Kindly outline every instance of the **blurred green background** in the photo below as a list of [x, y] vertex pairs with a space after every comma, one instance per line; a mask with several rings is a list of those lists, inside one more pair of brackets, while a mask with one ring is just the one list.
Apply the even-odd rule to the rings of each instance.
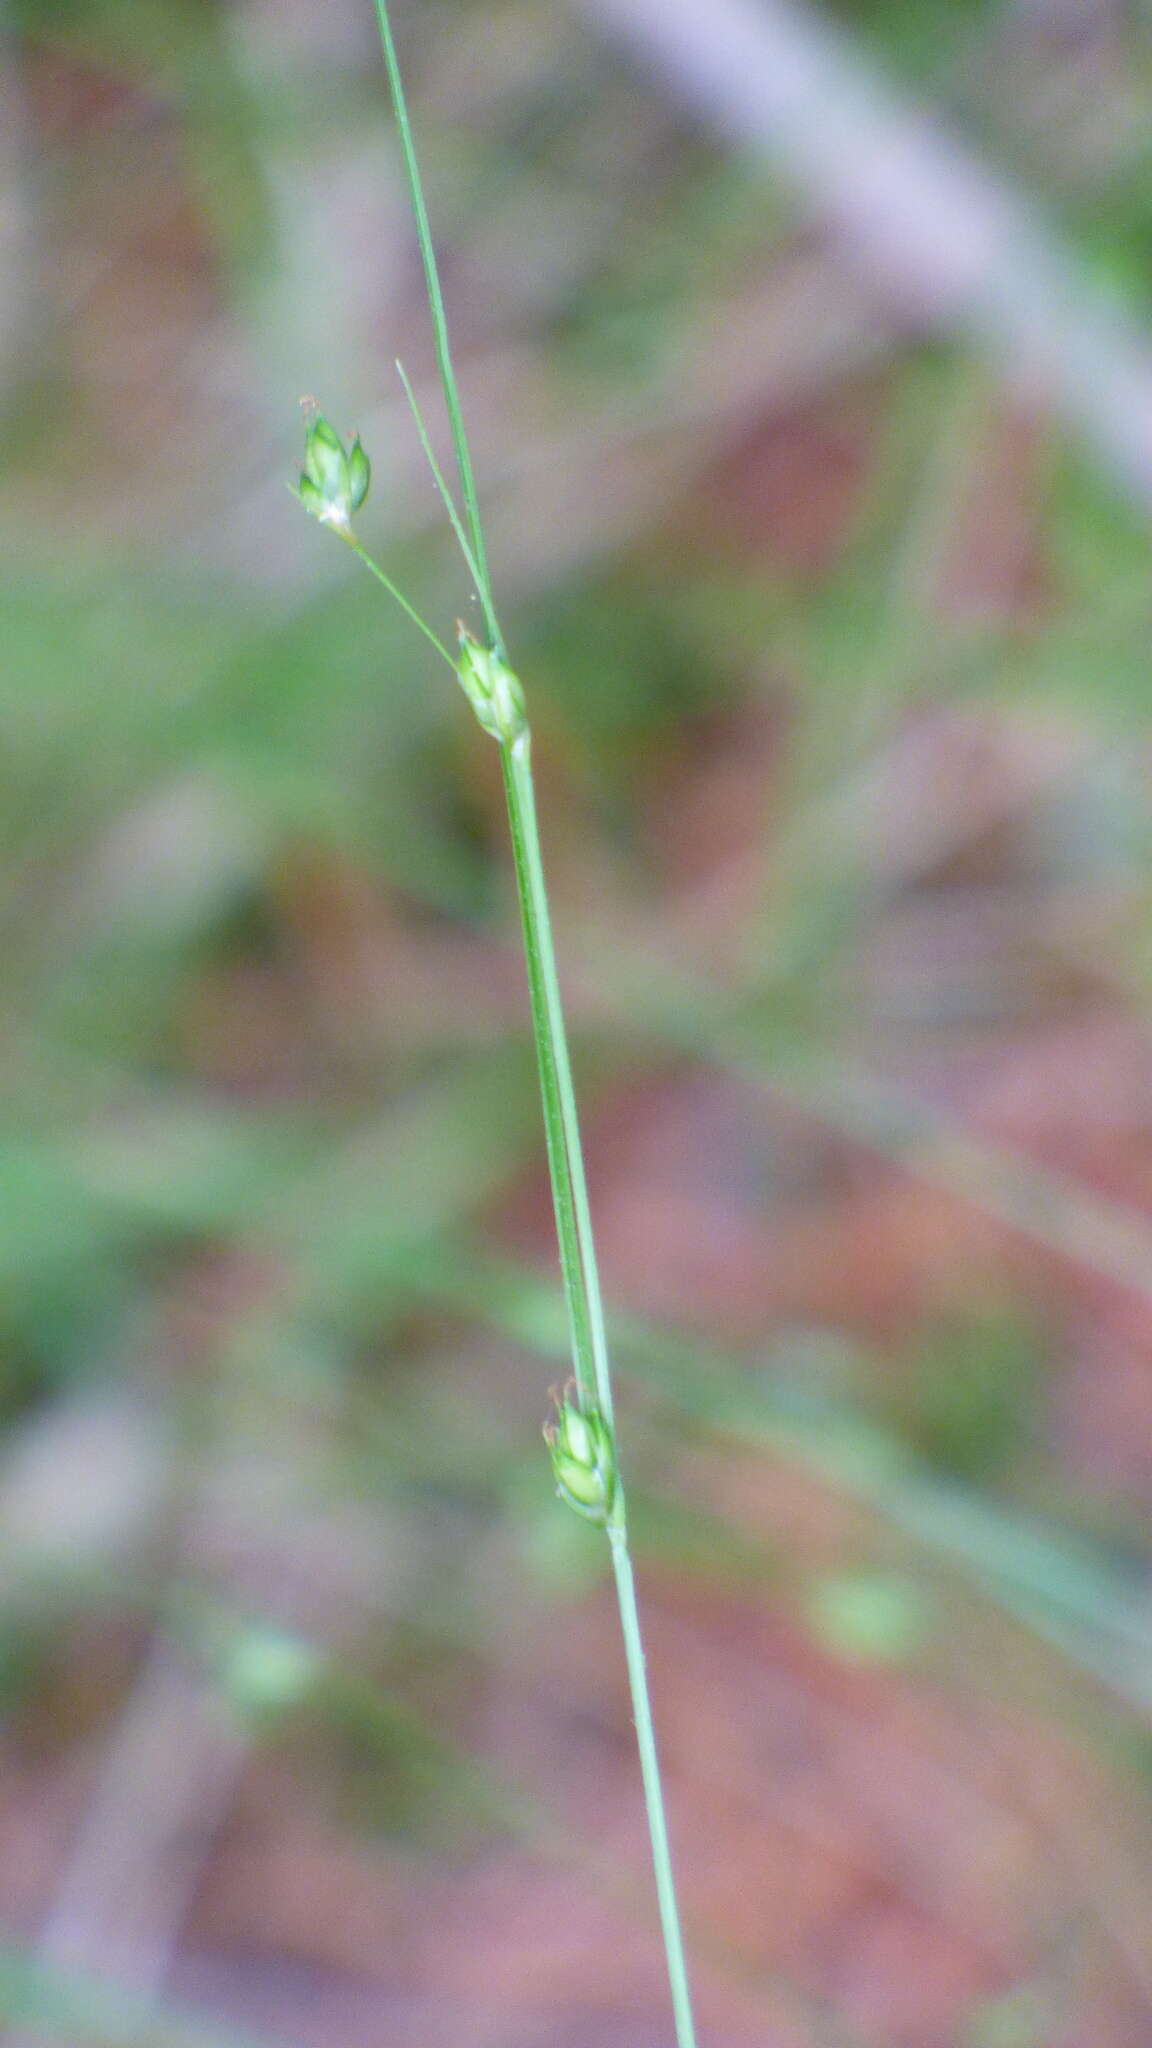
[[[1111, 0], [663, 8], [677, 51], [625, 0], [426, 0], [396, 9], [504, 614], [533, 715], [544, 836], [623, 1391], [625, 1452], [702, 2018], [711, 2048], [1136, 2048], [1151, 2036], [1152, 934], [1147, 507], [1152, 500], [1152, 15]], [[9, 0], [0, 15], [0, 1090], [0, 2010], [9, 2040], [641, 2048], [669, 2040], [603, 1547], [553, 1501], [540, 1431], [565, 1350], [497, 758], [434, 656], [292, 497], [305, 395], [367, 444], [375, 471], [361, 532], [446, 637], [471, 604], [393, 369], [402, 358], [445, 448], [427, 317], [368, 0]]]

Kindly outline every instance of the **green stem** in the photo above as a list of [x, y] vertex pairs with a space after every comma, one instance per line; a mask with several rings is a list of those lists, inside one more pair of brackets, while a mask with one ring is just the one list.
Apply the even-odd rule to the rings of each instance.
[[654, 1731], [639, 1615], [627, 1537], [623, 1493], [618, 1487], [615, 1510], [609, 1528], [613, 1566], [643, 1785], [651, 1850], [678, 2048], [695, 2048], [694, 2022], [664, 1804], [661, 1773]]
[[404, 160], [410, 202], [422, 259], [439, 375], [450, 425], [458, 473], [478, 578], [478, 593], [494, 652], [503, 653], [504, 646], [493, 597], [474, 473], [451, 352], [444, 301], [409, 115], [386, 0], [376, 0], [377, 21]]
[[[521, 723], [519, 686], [510, 674], [500, 679], [507, 687], [493, 692], [491, 671], [481, 674], [475, 653], [467, 668], [452, 663], [484, 726], [499, 738], [520, 908], [551, 1183], [575, 1374], [582, 1406], [597, 1406], [616, 1452], [611, 1379], [602, 1301], [564, 1016], [559, 988], [536, 813], [527, 722]], [[450, 347], [445, 309], [422, 184], [386, 0], [374, 1], [405, 166], [409, 193], [423, 264], [441, 384], [450, 423], [467, 529], [463, 534], [452, 497], [438, 471], [418, 409], [409, 389], [420, 435], [477, 587], [493, 655], [503, 663], [504, 647], [492, 592], [479, 504]], [[658, 1900], [679, 2048], [695, 2048], [695, 2038], [633, 1576], [628, 1549], [624, 1496], [617, 1465], [615, 1495], [607, 1523], [637, 1736]], [[373, 561], [346, 535], [367, 565], [443, 655], [447, 651]], [[489, 722], [516, 710], [516, 726]]]
[[332, 528], [388, 593], [452, 669], [455, 675], [456, 663], [443, 643], [403, 593], [347, 527], [337, 526]]
[[537, 822], [527, 731], [512, 750], [509, 805], [514, 834], [519, 824], [527, 877], [527, 892], [521, 887], [521, 901], [528, 894], [532, 935], [529, 939], [529, 919], [525, 918], [525, 947], [536, 946], [543, 1000], [541, 1013], [544, 1027], [536, 1026], [538, 1058], [542, 1039], [547, 1038], [554, 1069], [563, 1142], [562, 1156], [575, 1227], [596, 1402], [610, 1429], [614, 1428], [614, 1406], [604, 1312], [562, 1000], [559, 987]]
[[530, 735], [526, 729], [517, 740], [500, 746], [521, 920], [552, 1193], [575, 1376], [583, 1406], [597, 1402], [611, 1427], [612, 1407], [606, 1352], [595, 1345], [593, 1335], [593, 1302], [602, 1328], [604, 1318], [593, 1264], [590, 1290], [588, 1265], [582, 1249], [576, 1194], [577, 1179], [583, 1180], [578, 1134], [573, 1147], [574, 1095], [544, 879], [530, 759]]
[[[611, 1380], [602, 1303], [567, 1040], [554, 953], [531, 770], [528, 729], [513, 742], [500, 744], [521, 916], [550, 1171], [575, 1372], [583, 1404], [593, 1396], [615, 1439]], [[617, 1489], [608, 1529], [642, 1777], [658, 1903], [679, 2048], [695, 2048], [695, 2035], [637, 1602], [628, 1545], [624, 1492], [617, 1473]]]

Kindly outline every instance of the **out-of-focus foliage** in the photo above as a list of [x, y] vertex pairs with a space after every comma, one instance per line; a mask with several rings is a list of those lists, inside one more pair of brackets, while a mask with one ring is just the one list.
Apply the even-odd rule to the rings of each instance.
[[[439, 0], [398, 18], [514, 663], [529, 690], [549, 868], [625, 1393], [623, 1427], [700, 1967], [731, 2041], [876, 2042], [1041, 2040], [1050, 2012], [1073, 2013], [1090, 2048], [1127, 2048], [1148, 2029], [1147, 1989], [1124, 1929], [1145, 1924], [1147, 1787], [1135, 1767], [1150, 1677], [1149, 890], [1147, 525], [1044, 407], [953, 338], [911, 336], [764, 165], [730, 155], [578, 6]], [[98, 2039], [180, 2038], [185, 2004], [293, 2041], [315, 2039], [639, 2041], [657, 2006], [627, 1973], [647, 1912], [598, 1532], [558, 1512], [540, 1429], [566, 1360], [495, 753], [420, 639], [292, 501], [305, 393], [373, 458], [364, 535], [447, 639], [475, 617], [391, 364], [399, 354], [436, 423], [430, 341], [368, 7], [13, 2], [3, 20], [0, 295], [0, 1689], [0, 1912], [13, 1945], [0, 2000], [23, 2024], [81, 2010]], [[945, 6], [830, 9], [899, 89], [933, 96], [1137, 319], [1146, 303], [1148, 33], [1140, 10]], [[121, 1901], [166, 1899], [132, 1959]], [[84, 1992], [106, 1965], [132, 2009]]]

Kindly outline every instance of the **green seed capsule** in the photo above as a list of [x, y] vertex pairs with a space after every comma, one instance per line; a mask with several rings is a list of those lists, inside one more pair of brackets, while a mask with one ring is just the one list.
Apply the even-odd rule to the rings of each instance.
[[527, 721], [522, 686], [501, 655], [479, 643], [462, 623], [458, 628], [460, 653], [456, 673], [482, 728], [504, 744], [511, 745], [526, 731]]
[[346, 535], [351, 532], [351, 520], [366, 498], [370, 482], [370, 463], [358, 436], [348, 451], [327, 420], [316, 412], [307, 422], [304, 461], [296, 492], [305, 509], [321, 522]]
[[617, 1488], [615, 1449], [611, 1430], [598, 1408], [580, 1406], [570, 1398], [556, 1396], [556, 1413], [544, 1430], [559, 1496], [583, 1517], [603, 1526], [611, 1515]]

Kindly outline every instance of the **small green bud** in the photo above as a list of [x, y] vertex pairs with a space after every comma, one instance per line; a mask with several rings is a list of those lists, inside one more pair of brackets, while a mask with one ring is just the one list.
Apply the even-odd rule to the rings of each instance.
[[461, 623], [458, 627], [460, 653], [457, 674], [480, 725], [500, 742], [511, 745], [527, 731], [527, 719], [522, 687], [518, 678], [499, 654], [481, 645]]
[[295, 493], [307, 511], [320, 521], [345, 534], [350, 533], [352, 518], [366, 499], [370, 482], [370, 464], [358, 435], [348, 451], [327, 420], [316, 411], [307, 421], [304, 462]]
[[617, 1483], [615, 1449], [611, 1428], [596, 1407], [582, 1407], [571, 1398], [554, 1395], [556, 1410], [554, 1418], [545, 1426], [544, 1435], [548, 1444], [558, 1495], [581, 1516], [603, 1526], [609, 1521], [616, 1495]]

